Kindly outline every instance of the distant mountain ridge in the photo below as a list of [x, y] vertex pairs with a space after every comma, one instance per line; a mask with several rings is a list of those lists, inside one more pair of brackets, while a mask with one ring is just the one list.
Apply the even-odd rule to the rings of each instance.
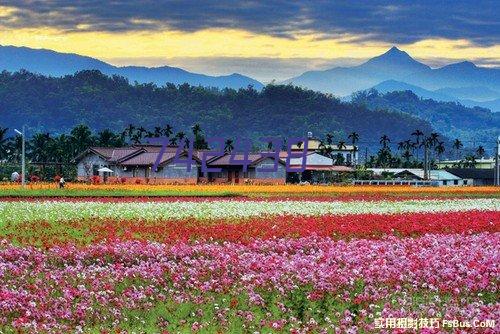
[[[459, 93], [465, 90], [465, 88], [461, 89], [454, 89], [450, 88], [446, 89], [440, 89], [433, 91], [403, 82], [394, 80], [388, 80], [371, 87], [381, 93], [385, 93], [401, 91], [410, 91], [422, 98], [432, 99], [436, 101], [451, 102], [457, 102], [469, 107], [477, 107], [486, 108], [494, 112], [500, 112], [500, 98], [486, 101], [477, 101], [465, 98], [457, 98], [457, 96], [466, 96], [466, 94], [462, 95]], [[472, 87], [479, 90], [482, 88]], [[488, 92], [486, 88], [484, 92]]]
[[189, 72], [179, 68], [167, 66], [148, 68], [150, 67], [133, 66], [117, 67], [93, 58], [76, 54], [62, 53], [44, 49], [33, 49], [25, 47], [4, 46], [0, 46], [0, 70], [5, 70], [13, 72], [23, 69], [35, 73], [57, 77], [73, 74], [76, 72], [84, 70], [98, 70], [103, 73], [109, 75], [119, 75], [128, 79], [133, 82], [136, 81], [140, 83], [154, 83], [162, 87], [167, 83], [180, 84], [187, 83], [191, 85], [222, 88], [245, 88], [249, 85], [253, 85], [255, 89], [262, 89], [263, 84], [258, 81], [246, 76], [240, 74], [234, 73], [230, 75], [218, 76], [212, 76]]
[[434, 91], [432, 98], [436, 98], [440, 93], [446, 99], [442, 101], [463, 101], [470, 105], [480, 105], [485, 102], [495, 105], [493, 101], [500, 98], [500, 69], [479, 67], [468, 61], [451, 64], [435, 69], [415, 60], [407, 53], [393, 47], [385, 53], [371, 59], [360, 65], [351, 67], [338, 67], [321, 71], [312, 71], [306, 72], [301, 75], [284, 81], [284, 82], [340, 96], [346, 96], [358, 91], [369, 89], [382, 83], [387, 87], [387, 82], [401, 82], [399, 86], [410, 85], [416, 90]]

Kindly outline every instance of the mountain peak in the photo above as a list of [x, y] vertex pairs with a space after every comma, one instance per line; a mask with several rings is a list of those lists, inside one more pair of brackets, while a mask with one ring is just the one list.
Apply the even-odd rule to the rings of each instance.
[[394, 46], [384, 53], [369, 60], [360, 66], [364, 68], [374, 70], [378, 72], [394, 72], [394, 74], [407, 75], [419, 71], [429, 69], [427, 65], [421, 63], [415, 60], [407, 53]]
[[387, 51], [383, 54], [379, 56], [374, 58], [385, 59], [389, 59], [393, 61], [397, 59], [414, 61], [414, 59], [406, 52], [399, 49], [395, 46], [393, 46]]
[[395, 46], [392, 46], [389, 50], [384, 53], [384, 54], [388, 55], [395, 54], [402, 54], [407, 55], [407, 53], [399, 49]]

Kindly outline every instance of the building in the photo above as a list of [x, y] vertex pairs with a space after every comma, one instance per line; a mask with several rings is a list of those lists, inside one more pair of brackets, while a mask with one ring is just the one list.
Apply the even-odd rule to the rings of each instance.
[[[243, 171], [243, 166], [237, 162], [243, 159], [243, 155], [235, 155], [231, 160], [231, 154], [213, 157], [207, 157], [206, 166], [211, 169], [219, 168], [221, 172], [203, 172], [201, 167], [203, 154], [211, 151], [197, 150], [193, 151], [191, 168], [188, 172], [187, 163], [188, 153], [184, 150], [180, 153], [179, 157], [175, 159], [177, 147], [173, 146], [167, 147], [159, 162], [158, 169], [154, 172], [153, 167], [160, 153], [161, 146], [153, 145], [138, 145], [130, 147], [114, 148], [91, 147], [74, 159], [77, 165], [77, 179], [81, 181], [90, 181], [95, 176], [101, 181], [111, 183], [136, 183], [159, 184], [196, 184], [200, 182], [231, 183], [283, 184], [287, 181], [285, 163], [279, 159], [277, 171], [261, 171], [265, 169], [270, 169], [274, 167], [274, 157], [263, 157], [261, 153], [252, 153], [248, 155], [249, 162], [247, 172]], [[109, 168], [111, 173], [98, 171], [104, 167]]]
[[445, 170], [446, 171], [463, 179], [467, 179], [472, 180], [473, 185], [476, 186], [490, 185], [494, 185], [494, 169], [488, 169], [466, 168], [450, 168]]
[[[280, 159], [276, 162], [275, 157], [266, 157], [259, 153], [251, 153], [246, 157], [242, 154], [230, 154], [228, 153], [223, 156], [212, 158], [207, 161], [207, 167], [211, 169], [218, 169], [221, 171], [215, 172], [208, 172], [206, 173], [200, 172], [200, 182], [225, 183], [232, 183], [237, 184], [241, 183], [252, 184], [284, 184], [286, 181], [286, 170], [285, 163]], [[247, 159], [247, 170], [244, 172], [243, 164], [238, 163], [244, 159]]]
[[[303, 166], [305, 170], [302, 172], [289, 172], [286, 179], [290, 182], [299, 182], [322, 183], [330, 183], [341, 173], [346, 173], [353, 172], [354, 168], [346, 166], [338, 166], [334, 165], [334, 161], [330, 158], [313, 151], [314, 152], [307, 153], [305, 160], [301, 157], [294, 158], [290, 158], [289, 167], [290, 170], [300, 170]], [[282, 161], [286, 162], [287, 158], [287, 152], [281, 152], [280, 156]]]
[[[358, 147], [353, 145], [346, 144], [341, 147], [335, 144], [329, 144], [323, 143], [320, 139], [313, 137], [311, 132], [308, 133], [307, 150], [309, 152], [319, 152], [323, 150], [328, 150], [331, 157], [335, 157], [341, 154], [345, 162], [349, 165], [356, 165], [358, 162]], [[303, 151], [305, 147], [305, 143], [299, 143], [291, 145], [291, 152]]]
[[[159, 162], [157, 171], [152, 170], [160, 151], [161, 146], [145, 145], [142, 146], [136, 146], [120, 148], [112, 148], [92, 147], [87, 150], [74, 159], [77, 164], [77, 178], [81, 181], [87, 181], [93, 177], [99, 177], [99, 180], [111, 183], [143, 183], [156, 184], [173, 183], [196, 184], [198, 179], [198, 169], [199, 162], [197, 157], [193, 157], [194, 162], [192, 165], [191, 171], [187, 171], [187, 163], [175, 162], [176, 147], [168, 147]], [[113, 171], [112, 173], [100, 172], [103, 167], [106, 167]], [[185, 151], [179, 155], [179, 159], [186, 159], [187, 155]]]
[[424, 169], [387, 168], [369, 168], [368, 170], [372, 171], [375, 177], [383, 178], [385, 179], [378, 179], [363, 181], [359, 180], [354, 183], [357, 184], [396, 184], [419, 185], [442, 186], [457, 186], [472, 185], [472, 179], [464, 179], [458, 176], [443, 170], [430, 170], [427, 181], [424, 176]]
[[[475, 168], [478, 169], [494, 169], [495, 167], [495, 159], [493, 158], [482, 158], [474, 160], [476, 161]], [[444, 160], [442, 161], [435, 162], [435, 163], [438, 169], [444, 169], [459, 168], [460, 164], [464, 162], [460, 160]]]

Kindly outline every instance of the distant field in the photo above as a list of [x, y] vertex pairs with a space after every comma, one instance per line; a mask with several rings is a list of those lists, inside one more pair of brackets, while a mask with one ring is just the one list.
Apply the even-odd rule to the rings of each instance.
[[0, 197], [8, 198], [45, 197], [183, 197], [234, 197], [238, 196], [257, 197], [273, 197], [280, 196], [293, 197], [297, 196], [320, 197], [365, 197], [377, 199], [381, 197], [490, 197], [500, 197], [500, 190], [496, 187], [422, 187], [400, 186], [349, 186], [293, 185], [168, 185], [91, 185], [78, 183], [72, 184], [67, 184], [66, 188], [60, 190], [55, 184], [41, 183], [29, 185], [24, 190], [17, 184], [0, 184]]

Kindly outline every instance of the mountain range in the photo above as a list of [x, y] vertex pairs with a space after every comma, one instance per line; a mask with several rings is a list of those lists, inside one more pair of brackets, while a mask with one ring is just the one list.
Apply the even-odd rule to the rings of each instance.
[[[468, 61], [451, 64], [435, 69], [412, 58], [408, 53], [393, 47], [383, 54], [372, 58], [360, 65], [349, 67], [338, 67], [321, 71], [309, 71], [290, 79], [285, 80], [281, 83], [297, 85], [309, 89], [346, 97], [357, 91], [374, 88], [382, 92], [410, 90], [420, 97], [449, 102], [459, 102], [468, 107], [480, 106], [494, 111], [500, 111], [500, 69], [479, 67]], [[60, 53], [50, 50], [8, 46], [0, 46], [0, 70], [15, 71], [24, 69], [34, 73], [58, 77], [71, 74], [83, 70], [97, 70], [108, 75], [121, 75], [132, 82], [145, 83], [153, 83], [161, 87], [167, 83], [180, 84], [186, 83], [196, 86], [239, 89], [251, 85], [259, 91], [264, 87], [258, 80], [236, 73], [220, 76], [212, 76], [190, 72], [180, 68], [168, 66], [154, 67], [130, 66], [120, 67], [114, 66], [100, 60], [75, 54]]]
[[262, 89], [263, 84], [258, 81], [243, 75], [236, 73], [230, 75], [218, 76], [211, 76], [189, 72], [180, 68], [167, 66], [155, 67], [129, 66], [121, 67], [117, 67], [96, 59], [90, 57], [66, 53], [59, 53], [51, 50], [41, 49], [33, 49], [25, 47], [4, 46], [0, 46], [0, 70], [5, 70], [13, 72], [23, 69], [31, 72], [49, 76], [60, 77], [66, 75], [70, 75], [83, 70], [98, 70], [103, 73], [109, 75], [119, 75], [128, 79], [133, 82], [144, 83], [152, 83], [162, 86], [168, 83], [178, 84], [189, 83], [189, 85], [222, 88], [245, 88], [250, 85], [257, 89]]
[[500, 69], [479, 67], [470, 62], [466, 61], [448, 65], [434, 69], [414, 59], [407, 53], [393, 47], [385, 53], [371, 59], [360, 65], [351, 67], [338, 67], [321, 71], [312, 71], [306, 72], [301, 75], [284, 81], [284, 83], [289, 83], [341, 96], [347, 96], [357, 91], [366, 90], [371, 88], [380, 89], [384, 92], [392, 91], [411, 90], [416, 94], [422, 97], [435, 99], [439, 101], [456, 101], [468, 106], [479, 106], [490, 108], [494, 111], [500, 111]]

